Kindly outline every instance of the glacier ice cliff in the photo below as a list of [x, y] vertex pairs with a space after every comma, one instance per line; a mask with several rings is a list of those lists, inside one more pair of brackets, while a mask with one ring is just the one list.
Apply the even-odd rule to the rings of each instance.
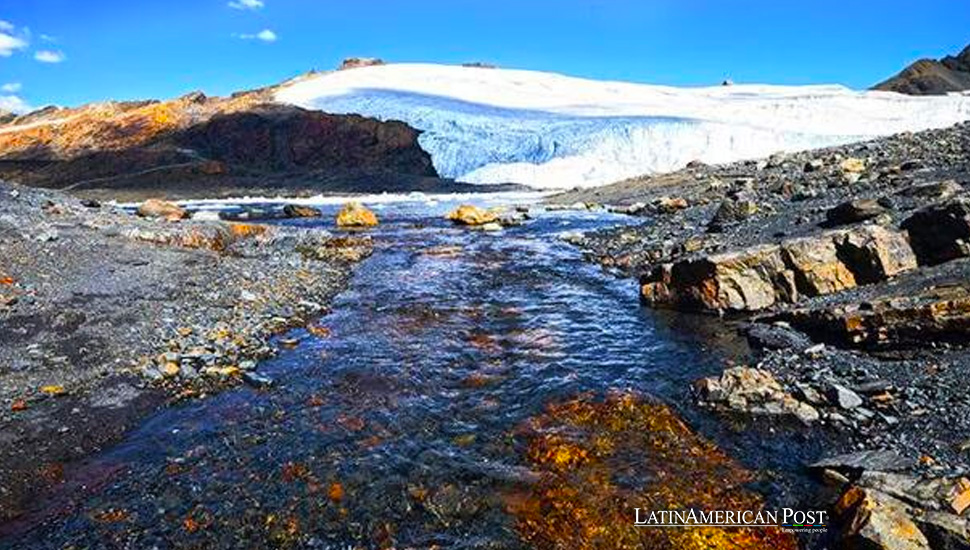
[[777, 151], [793, 151], [839, 144], [900, 132], [939, 127], [970, 119], [970, 96], [914, 97], [884, 92], [856, 92], [840, 86], [780, 86], [748, 85], [702, 88], [682, 88], [590, 80], [540, 72], [421, 64], [397, 64], [318, 74], [293, 81], [276, 93], [276, 100], [334, 113], [354, 113], [386, 120], [399, 119], [422, 131], [420, 141], [441, 175], [473, 183], [516, 182], [543, 188], [564, 188], [600, 185], [641, 174], [677, 170], [692, 160], [716, 163], [766, 156]]

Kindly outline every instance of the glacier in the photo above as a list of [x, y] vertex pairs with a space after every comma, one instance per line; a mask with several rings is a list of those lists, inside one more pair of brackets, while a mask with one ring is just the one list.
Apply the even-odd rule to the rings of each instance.
[[598, 186], [639, 175], [677, 170], [693, 159], [714, 164], [761, 157], [774, 153], [830, 146], [902, 132], [942, 127], [970, 119], [970, 95], [915, 97], [888, 92], [856, 91], [837, 85], [788, 86], [742, 85], [689, 88], [591, 80], [544, 72], [428, 64], [391, 64], [309, 75], [289, 82], [275, 92], [275, 101], [338, 114], [358, 114], [385, 120], [401, 120], [422, 131], [419, 141], [442, 176], [472, 183], [520, 183], [543, 189]]

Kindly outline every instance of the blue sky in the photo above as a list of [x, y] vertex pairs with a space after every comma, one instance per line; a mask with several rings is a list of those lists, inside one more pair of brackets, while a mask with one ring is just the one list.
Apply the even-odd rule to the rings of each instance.
[[274, 83], [311, 69], [330, 69], [347, 56], [376, 56], [387, 60], [453, 63], [482, 60], [506, 67], [546, 70], [588, 77], [680, 85], [704, 85], [730, 78], [738, 82], [801, 83], [840, 83], [863, 89], [895, 72], [912, 59], [956, 53], [970, 42], [970, 11], [965, 0], [822, 0], [795, 2], [778, 0], [73, 0], [0, 0], [0, 105], [71, 105], [94, 100], [176, 96], [196, 88], [215, 95]]

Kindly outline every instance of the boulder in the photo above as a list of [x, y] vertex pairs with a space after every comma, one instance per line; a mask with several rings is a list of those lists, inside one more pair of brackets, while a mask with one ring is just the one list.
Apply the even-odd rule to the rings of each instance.
[[934, 478], [926, 479], [902, 474], [873, 471], [867, 471], [862, 473], [858, 481], [859, 485], [875, 489], [922, 509], [945, 512], [961, 515], [970, 505], [970, 480], [964, 477], [948, 478]]
[[813, 407], [796, 399], [786, 392], [769, 371], [747, 367], [734, 367], [724, 371], [720, 377], [708, 377], [697, 381], [694, 386], [702, 402], [717, 409], [759, 415], [784, 415], [791, 416], [807, 424], [819, 420], [819, 414]]
[[803, 350], [811, 346], [812, 342], [807, 336], [786, 326], [779, 326], [775, 324], [754, 323], [744, 328], [744, 333], [750, 346], [757, 349], [779, 350], [777, 349]]
[[948, 199], [958, 194], [963, 191], [963, 187], [953, 179], [916, 185], [901, 190], [898, 194], [907, 197], [913, 197], [935, 199], [941, 200]]
[[723, 200], [708, 224], [708, 230], [712, 232], [719, 232], [724, 230], [728, 226], [736, 224], [749, 218], [758, 213], [759, 207], [755, 201], [747, 198], [739, 197], [737, 198], [730, 198]]
[[835, 512], [842, 526], [839, 535], [842, 548], [864, 550], [930, 550], [929, 543], [910, 516], [907, 507], [901, 502], [889, 496], [874, 490], [853, 486], [841, 496], [835, 507]]
[[826, 212], [826, 221], [825, 225], [832, 227], [856, 223], [877, 217], [889, 211], [877, 201], [873, 199], [858, 199], [842, 203], [834, 207]]
[[319, 217], [322, 215], [320, 210], [309, 206], [292, 204], [288, 204], [283, 207], [284, 216], [288, 218], [308, 218]]
[[827, 396], [830, 402], [842, 409], [853, 409], [862, 405], [863, 401], [859, 395], [847, 388], [838, 384], [833, 383], [828, 387]]
[[337, 215], [336, 222], [337, 226], [350, 228], [361, 227], [370, 227], [377, 226], [379, 222], [377, 217], [374, 213], [358, 202], [348, 202]]
[[683, 309], [723, 311], [753, 311], [766, 308], [779, 301], [779, 296], [790, 297], [795, 291], [792, 274], [786, 267], [781, 255], [781, 248], [776, 245], [763, 245], [728, 253], [718, 254], [683, 260], [671, 265], [660, 266], [641, 280], [641, 298], [647, 304], [659, 307], [673, 307]]
[[887, 229], [878, 225], [865, 225], [851, 230], [836, 244], [839, 256], [853, 273], [857, 282], [861, 284], [870, 284], [885, 280], [903, 272], [917, 268], [917, 259], [905, 234]]
[[191, 214], [191, 219], [195, 221], [206, 222], [217, 222], [222, 220], [221, 216], [219, 211], [215, 210], [200, 210], [195, 212]]
[[498, 216], [493, 212], [478, 207], [473, 205], [464, 204], [448, 214], [445, 218], [461, 225], [476, 226], [498, 222]]
[[839, 257], [836, 238], [831, 234], [787, 240], [782, 243], [783, 260], [793, 270], [795, 283], [799, 293], [810, 297], [824, 295], [855, 287], [857, 283], [854, 274], [842, 261]]
[[926, 265], [933, 265], [945, 262], [953, 259], [970, 255], [970, 199], [963, 197], [938, 205], [933, 205], [916, 212], [902, 223], [901, 227], [908, 232], [912, 246], [920, 263]]
[[175, 203], [159, 199], [148, 199], [141, 204], [138, 208], [137, 215], [148, 218], [162, 218], [171, 221], [175, 221], [188, 218], [188, 212]]
[[929, 542], [932, 550], [970, 550], [970, 526], [967, 519], [953, 514], [933, 511], [920, 513], [914, 518], [917, 525]]
[[863, 159], [850, 157], [841, 161], [839, 166], [843, 174], [860, 173], [864, 172], [866, 168], [866, 161]]
[[687, 200], [681, 197], [662, 197], [653, 202], [658, 211], [666, 213], [670, 213], [685, 209], [689, 206]]

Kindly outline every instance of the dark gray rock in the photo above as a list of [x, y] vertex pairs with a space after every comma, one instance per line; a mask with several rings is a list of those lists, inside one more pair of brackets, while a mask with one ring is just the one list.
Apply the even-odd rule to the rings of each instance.
[[889, 211], [876, 200], [870, 199], [858, 199], [842, 203], [826, 212], [826, 220], [825, 225], [829, 227], [856, 223], [877, 217]]
[[970, 199], [958, 198], [944, 204], [930, 206], [915, 213], [903, 222], [901, 227], [909, 233], [911, 244], [920, 264], [933, 265], [941, 263], [970, 254]]
[[830, 469], [839, 472], [855, 476], [864, 471], [874, 471], [891, 472], [905, 470], [911, 467], [911, 462], [903, 458], [894, 452], [882, 450], [867, 450], [824, 458], [809, 465], [808, 468], [814, 470]]

